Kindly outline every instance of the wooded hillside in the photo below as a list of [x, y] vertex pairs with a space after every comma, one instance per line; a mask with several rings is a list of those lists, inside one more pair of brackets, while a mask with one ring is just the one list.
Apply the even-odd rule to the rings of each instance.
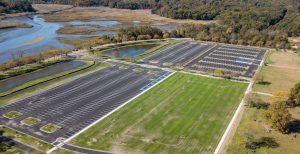
[[49, 3], [54, 3], [71, 4], [77, 6], [108, 6], [113, 8], [140, 9], [146, 9], [151, 8], [153, 13], [170, 18], [181, 19], [208, 20], [216, 20], [220, 21], [219, 24], [203, 25], [187, 25], [179, 27], [176, 32], [172, 32], [172, 36], [191, 37], [201, 40], [247, 45], [265, 46], [285, 48], [289, 46], [287, 37], [300, 36], [300, 0], [226, 0], [32, 0], [33, 2], [38, 3], [44, 2]]
[[0, 0], [0, 13], [12, 13], [29, 12], [33, 12], [34, 10], [29, 1], [27, 0]]

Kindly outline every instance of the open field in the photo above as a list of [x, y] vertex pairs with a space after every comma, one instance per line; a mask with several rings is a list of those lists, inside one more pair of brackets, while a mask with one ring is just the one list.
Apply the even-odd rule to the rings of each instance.
[[[108, 113], [121, 105], [139, 93], [147, 89], [149, 85], [166, 77], [165, 74], [170, 74], [167, 72], [161, 71], [155, 75], [147, 72], [153, 69], [139, 68], [136, 66], [131, 66], [127, 69], [121, 69], [119, 64], [115, 64], [115, 66], [105, 68], [67, 83], [37, 94], [12, 103], [0, 108], [0, 114], [6, 114], [13, 110], [22, 114], [14, 119], [0, 118], [2, 124], [17, 130], [36, 137], [49, 143], [55, 142], [57, 138], [68, 138]], [[40, 119], [39, 122], [32, 126], [22, 125], [22, 121], [29, 117]]]
[[[244, 141], [247, 135], [253, 135], [254, 139], [258, 139], [262, 137], [270, 137], [274, 139], [280, 146], [276, 148], [261, 148], [257, 149], [255, 153], [260, 154], [280, 154], [285, 153], [292, 154], [296, 154], [300, 153], [300, 140], [299, 133], [300, 131], [298, 127], [298, 132], [294, 132], [290, 134], [283, 134], [277, 131], [270, 128], [266, 121], [264, 117], [265, 109], [258, 109], [254, 108], [246, 107], [240, 123], [232, 139], [227, 148], [223, 153], [229, 154], [246, 153], [253, 153], [253, 151], [245, 148], [245, 144]], [[300, 113], [300, 107], [294, 108], [289, 110], [295, 120], [300, 120], [299, 111]], [[261, 100], [265, 100], [269, 98], [265, 96], [261, 96]], [[296, 137], [293, 135], [297, 134]]]
[[250, 78], [254, 75], [260, 64], [266, 52], [264, 49], [244, 47], [231, 45], [212, 44], [208, 43], [203, 43], [188, 41], [183, 41], [183, 42], [165, 50], [148, 58], [144, 61], [159, 66], [164, 66], [175, 67], [199, 72], [203, 72], [207, 73], [214, 74], [215, 70], [223, 70], [225, 74], [229, 74], [235, 77], [243, 77]]
[[111, 20], [118, 20], [122, 22], [131, 22], [133, 21], [138, 20], [144, 23], [151, 23], [151, 25], [157, 25], [158, 22], [160, 26], [161, 24], [176, 23], [200, 23], [204, 24], [209, 23], [214, 23], [217, 21], [206, 21], [184, 20], [176, 20], [159, 16], [151, 13], [151, 10], [134, 10], [120, 9], [116, 9], [104, 7], [78, 7], [70, 10], [64, 11], [61, 13], [53, 15], [47, 15], [43, 17], [48, 21], [61, 21], [82, 20], [89, 20], [103, 18]]
[[278, 91], [289, 91], [296, 83], [300, 81], [300, 56], [296, 53], [284, 52], [272, 51], [267, 57], [266, 61], [268, 65], [263, 67], [259, 74], [260, 78], [261, 78], [267, 83], [265, 84], [256, 84], [254, 85], [254, 89], [255, 91], [272, 93]]
[[234, 110], [240, 102], [247, 85], [248, 84], [223, 80], [219, 80], [180, 73], [176, 73], [165, 81], [144, 94], [122, 108], [80, 135], [71, 142], [76, 145], [91, 148], [111, 151], [115, 153], [212, 153], [216, 147], [233, 114]]
[[71, 5], [67, 5], [51, 4], [34, 4], [32, 5], [33, 7], [37, 12], [38, 13], [51, 13], [55, 12], [69, 9], [73, 8], [73, 6]]

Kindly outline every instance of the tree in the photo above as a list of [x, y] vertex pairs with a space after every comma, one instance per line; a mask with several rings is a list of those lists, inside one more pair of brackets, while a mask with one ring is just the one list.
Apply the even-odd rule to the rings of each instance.
[[5, 140], [7, 140], [7, 139], [3, 134], [5, 133], [2, 131], [0, 131], [0, 152], [6, 152], [10, 147], [10, 145], [6, 143], [5, 144]]
[[163, 37], [165, 39], [170, 38], [170, 33], [168, 32], [164, 32]]
[[300, 105], [300, 82], [298, 83], [291, 89], [288, 101], [288, 103], [298, 105]]
[[214, 75], [219, 76], [221, 77], [225, 75], [225, 71], [221, 69], [217, 69], [214, 71]]
[[271, 125], [271, 127], [283, 133], [287, 133], [288, 131], [288, 126], [291, 120], [291, 115], [288, 110], [287, 107], [286, 102], [284, 101], [279, 100], [279, 101], [274, 102], [271, 104], [266, 112], [265, 116], [267, 120]]

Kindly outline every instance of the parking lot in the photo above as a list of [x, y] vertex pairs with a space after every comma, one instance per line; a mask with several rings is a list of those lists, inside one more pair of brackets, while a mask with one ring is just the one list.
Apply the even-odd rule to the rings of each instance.
[[186, 41], [164, 50], [150, 57], [145, 59], [146, 63], [163, 67], [177, 67], [199, 72], [209, 73], [213, 73], [217, 70], [222, 70], [225, 74], [229, 74], [235, 77], [244, 77], [249, 78], [253, 77], [261, 62], [263, 58], [266, 53], [265, 49], [246, 47], [231, 45], [227, 45], [203, 43]]
[[249, 78], [253, 77], [261, 62], [267, 50], [257, 48], [243, 47], [231, 45], [215, 45], [215, 46], [196, 59], [191, 62], [187, 67], [188, 69], [203, 72], [214, 73], [215, 69], [223, 70], [227, 74], [237, 77], [244, 77]]
[[[145, 90], [146, 90], [156, 83], [168, 76], [171, 72], [166, 72], [159, 69], [151, 69], [128, 65], [119, 64], [100, 70], [51, 89], [10, 104], [0, 108], [0, 114], [4, 115], [11, 112], [15, 112], [20, 115], [15, 118], [9, 118], [2, 116], [0, 120], [2, 124], [50, 143], [55, 142], [57, 138], [68, 138], [107, 114], [138, 94]], [[29, 118], [33, 118], [38, 119], [36, 124], [29, 126], [24, 124], [24, 120]], [[41, 129], [50, 124], [58, 128], [55, 131], [51, 133]]]
[[161, 66], [175, 66], [182, 67], [195, 57], [196, 57], [204, 51], [210, 47], [210, 45], [202, 43], [198, 43], [192, 42], [187, 41], [176, 45], [170, 48], [164, 50], [146, 59], [145, 62], [150, 63], [154, 65]]

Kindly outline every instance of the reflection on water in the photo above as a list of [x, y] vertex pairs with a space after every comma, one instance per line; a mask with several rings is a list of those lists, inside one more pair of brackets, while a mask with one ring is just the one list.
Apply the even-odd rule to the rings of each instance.
[[33, 16], [32, 18], [27, 17], [23, 17], [9, 18], [4, 20], [18, 22], [23, 22], [33, 26], [33, 28], [16, 28], [13, 30], [0, 33], [0, 40], [4, 40], [0, 45], [0, 62], [3, 63], [11, 59], [11, 54], [21, 50], [25, 51], [25, 56], [34, 55], [50, 47], [65, 48], [69, 48], [73, 46], [61, 43], [57, 40], [57, 36], [56, 31], [63, 25], [56, 23], [50, 23], [46, 22], [41, 18], [37, 16]]
[[104, 54], [110, 56], [119, 58], [130, 57], [131, 57], [141, 54], [154, 47], [158, 45], [156, 44], [149, 44], [147, 45], [141, 45], [125, 47], [116, 49], [114, 49], [104, 52]]
[[[15, 53], [20, 50], [25, 51], [25, 56], [35, 55], [41, 52], [50, 48], [73, 48], [72, 45], [65, 44], [59, 41], [58, 42], [58, 38], [64, 38], [77, 39], [85, 37], [97, 36], [108, 35], [114, 35], [117, 33], [106, 30], [110, 28], [121, 27], [126, 27], [134, 25], [141, 25], [142, 23], [137, 20], [133, 20], [132, 23], [122, 23], [118, 21], [113, 20], [101, 19], [97, 19], [93, 21], [78, 21], [78, 20], [67, 22], [47, 22], [42, 18], [38, 15], [32, 15], [34, 16], [9, 18], [5, 19], [5, 21], [21, 22], [34, 26], [31, 28], [17, 28], [6, 30], [0, 30], [0, 63], [6, 62], [12, 58], [12, 53]], [[55, 32], [66, 24], [75, 25], [82, 28], [87, 27], [99, 26], [100, 31], [89, 34], [58, 34]], [[177, 24], [167, 24], [169, 25], [153, 26], [164, 30], [171, 30], [175, 28]]]
[[33, 72], [21, 75], [11, 78], [3, 80], [0, 80], [0, 93], [7, 91], [22, 85], [28, 82], [41, 78], [53, 75], [66, 71], [71, 70], [84, 65], [85, 64], [84, 62], [76, 61], [71, 61], [69, 62], [59, 63]]

